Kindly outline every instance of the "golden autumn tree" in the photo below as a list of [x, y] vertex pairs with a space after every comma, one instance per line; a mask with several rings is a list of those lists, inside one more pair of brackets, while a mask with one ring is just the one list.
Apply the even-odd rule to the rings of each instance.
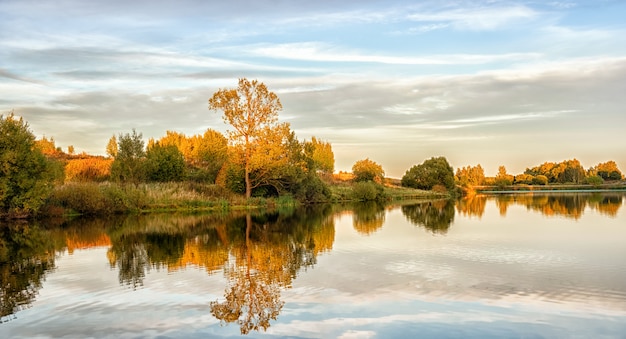
[[253, 184], [250, 179], [253, 162], [258, 166], [258, 162], [254, 157], [254, 149], [258, 143], [263, 141], [263, 137], [267, 135], [267, 131], [273, 129], [277, 124], [278, 112], [283, 108], [276, 94], [268, 90], [264, 84], [256, 80], [250, 81], [245, 78], [240, 78], [237, 89], [219, 89], [209, 100], [209, 109], [217, 111], [224, 111], [223, 120], [233, 128], [228, 133], [231, 143], [242, 151], [242, 163], [244, 168], [245, 196], [249, 198], [252, 192]]

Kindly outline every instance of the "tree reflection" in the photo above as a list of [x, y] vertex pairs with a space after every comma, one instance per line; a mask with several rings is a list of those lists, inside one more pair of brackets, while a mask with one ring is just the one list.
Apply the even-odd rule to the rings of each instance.
[[34, 300], [38, 293], [47, 272], [55, 268], [55, 251], [54, 240], [47, 231], [41, 229], [35, 225], [22, 223], [14, 224], [0, 224], [0, 318], [5, 322], [5, 317], [29, 306]]
[[485, 208], [487, 199], [485, 195], [481, 195], [471, 194], [473, 195], [468, 195], [462, 198], [457, 201], [456, 206], [458, 213], [463, 215], [470, 216], [476, 216], [480, 218], [484, 213]]
[[229, 280], [229, 286], [226, 290], [225, 300], [210, 302], [211, 313], [224, 323], [237, 323], [243, 335], [251, 331], [266, 330], [270, 325], [270, 320], [276, 320], [284, 304], [280, 297], [281, 289], [289, 287], [299, 271], [315, 265], [317, 254], [331, 248], [334, 240], [334, 230], [333, 219], [329, 217], [329, 209], [320, 211], [302, 210], [291, 215], [271, 214], [253, 216], [249, 214], [235, 221], [230, 225], [231, 259], [224, 269], [224, 274]]
[[544, 193], [533, 194], [531, 193], [526, 194], [506, 194], [495, 196], [496, 204], [500, 210], [500, 214], [504, 216], [511, 205], [520, 205], [524, 206], [529, 210], [537, 211], [547, 216], [562, 216], [570, 218], [579, 219], [583, 214], [587, 207], [597, 210], [599, 213], [611, 216], [615, 216], [622, 205], [623, 198], [623, 194], [617, 193], [613, 194], [607, 193], [598, 194], [574, 193], [565, 193], [561, 194], [555, 193], [548, 194]]
[[424, 227], [433, 233], [445, 234], [453, 221], [455, 213], [454, 206], [454, 202], [450, 200], [439, 200], [435, 201], [432, 201], [410, 205], [405, 205], [401, 207], [402, 212], [410, 222], [416, 225]]
[[355, 204], [353, 206], [353, 226], [356, 231], [362, 234], [367, 235], [374, 233], [383, 226], [386, 214], [383, 205], [375, 201], [368, 201]]

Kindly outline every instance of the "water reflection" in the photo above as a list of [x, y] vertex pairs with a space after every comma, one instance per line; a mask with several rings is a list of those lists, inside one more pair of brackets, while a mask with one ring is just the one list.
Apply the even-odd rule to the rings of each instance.
[[353, 226], [355, 230], [361, 234], [366, 235], [372, 234], [382, 227], [385, 221], [385, 214], [386, 216], [384, 205], [375, 201], [368, 201], [352, 205], [353, 217]]
[[454, 206], [454, 201], [450, 200], [435, 200], [437, 201], [432, 201], [402, 206], [401, 210], [407, 220], [414, 224], [425, 228], [433, 233], [440, 234], [446, 234], [450, 226], [454, 220], [455, 213]]
[[[108, 262], [118, 276], [120, 284], [128, 287], [123, 293], [133, 293], [152, 280], [146, 279], [151, 270], [176, 271], [195, 266], [211, 275], [224, 275], [228, 284], [217, 288], [219, 298], [202, 301], [202, 312], [210, 313], [224, 325], [234, 324], [242, 334], [267, 329], [280, 315], [284, 306], [283, 295], [301, 272], [317, 265], [318, 254], [332, 250], [335, 239], [334, 214], [343, 207], [317, 206], [271, 214], [156, 215], [74, 220], [57, 227], [45, 227], [34, 224], [0, 224], [0, 315], [4, 321], [33, 302], [50, 271], [55, 269], [55, 253], [75, 254], [80, 249], [99, 247], [106, 249]], [[623, 204], [624, 193], [605, 194], [551, 194], [477, 195], [454, 201], [445, 200], [424, 202], [401, 206], [402, 213], [409, 222], [436, 234], [446, 234], [455, 220], [455, 207], [458, 215], [483, 217], [487, 205], [505, 215], [515, 205], [550, 216], [564, 216], [577, 219], [590, 210], [614, 218]], [[371, 236], [366, 241], [376, 241], [388, 232], [378, 232], [385, 226], [386, 206], [371, 202], [347, 207], [352, 213], [352, 226], [361, 235]], [[484, 251], [473, 249], [469, 257], [465, 248], [455, 250], [451, 245], [445, 255], [458, 255], [480, 268], [483, 262], [489, 262], [484, 272], [494, 269], [494, 258], [515, 263], [533, 257], [533, 253], [517, 252], [513, 249], [492, 248]], [[413, 274], [428, 265], [428, 261], [398, 262], [385, 266]], [[438, 263], [436, 269], [429, 273], [429, 282], [439, 275], [448, 283], [452, 281], [444, 266]], [[550, 251], [536, 254], [542, 258], [557, 258], [560, 266], [565, 261]], [[471, 272], [462, 276], [462, 282], [472, 277]], [[461, 230], [463, 217], [456, 220]], [[494, 293], [493, 287], [488, 286], [489, 293]], [[415, 228], [409, 225], [408, 230], [415, 232]], [[118, 286], [113, 275], [113, 285]], [[423, 245], [429, 245], [427, 238]]]
[[285, 303], [280, 299], [280, 289], [290, 287], [299, 270], [315, 265], [317, 253], [331, 249], [334, 238], [334, 227], [333, 220], [330, 216], [330, 208], [319, 210], [306, 209], [290, 215], [270, 214], [255, 216], [249, 214], [237, 219], [228, 227], [231, 259], [224, 267], [224, 274], [230, 280], [225, 295], [225, 300], [210, 302], [211, 313], [225, 323], [238, 323], [242, 334], [246, 334], [253, 330], [268, 329], [271, 320], [275, 320]]
[[547, 216], [562, 216], [575, 219], [579, 219], [583, 214], [586, 208], [598, 211], [601, 214], [614, 217], [623, 203], [623, 194], [618, 192], [610, 193], [552, 193], [539, 192], [535, 193], [502, 194], [494, 195], [486, 195], [480, 194], [468, 196], [458, 200], [456, 207], [459, 214], [470, 216], [482, 217], [487, 200], [495, 200], [496, 205], [499, 209], [500, 215], [505, 216], [510, 206], [515, 205], [520, 205], [525, 207], [529, 210], [539, 212]]
[[23, 223], [11, 224], [0, 224], [0, 318], [3, 322], [9, 320], [9, 316], [29, 306], [38, 294], [47, 273], [55, 268], [54, 238], [50, 236], [50, 232], [42, 229], [38, 226]]

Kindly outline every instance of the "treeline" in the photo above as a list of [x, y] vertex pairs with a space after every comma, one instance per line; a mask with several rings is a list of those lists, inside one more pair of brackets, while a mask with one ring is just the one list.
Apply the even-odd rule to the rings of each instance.
[[550, 162], [546, 162], [540, 165], [527, 169], [522, 173], [514, 175], [508, 173], [505, 166], [500, 166], [496, 177], [485, 177], [483, 169], [480, 164], [473, 166], [469, 166], [458, 168], [455, 175], [455, 179], [458, 185], [465, 187], [478, 186], [484, 186], [537, 185], [560, 184], [583, 184], [598, 185], [602, 184], [606, 181], [618, 181], [623, 179], [623, 175], [615, 162], [611, 160], [606, 162], [600, 163], [585, 170], [577, 159], [570, 159], [558, 163]]

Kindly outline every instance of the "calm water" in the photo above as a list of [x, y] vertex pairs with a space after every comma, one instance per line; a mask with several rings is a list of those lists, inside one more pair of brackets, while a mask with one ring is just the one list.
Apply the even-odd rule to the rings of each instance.
[[230, 337], [245, 334], [250, 337], [339, 337], [343, 338], [484, 337], [626, 337], [626, 196], [624, 192], [607, 194], [558, 194], [479, 196], [454, 202], [441, 201], [390, 206], [364, 204], [349, 206], [326, 206], [266, 215], [167, 215], [75, 221], [63, 224], [4, 225], [0, 229], [0, 338], [65, 337]]

